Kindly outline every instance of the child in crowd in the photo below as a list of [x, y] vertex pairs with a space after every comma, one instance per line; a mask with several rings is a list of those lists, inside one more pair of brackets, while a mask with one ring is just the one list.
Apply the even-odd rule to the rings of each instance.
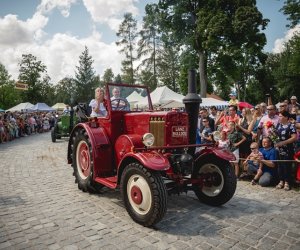
[[227, 139], [227, 135], [225, 131], [221, 131], [220, 134], [220, 138], [217, 142], [219, 148], [226, 149], [230, 148], [229, 147], [229, 140]]
[[229, 146], [229, 150], [235, 155], [236, 159], [237, 160], [233, 162], [234, 164], [236, 177], [238, 178], [239, 176], [239, 147], [246, 139], [246, 137], [242, 135], [242, 133], [236, 130], [236, 125], [234, 121], [230, 121], [228, 125], [228, 134]]
[[212, 136], [212, 131], [209, 124], [209, 120], [206, 118], [202, 118], [202, 122], [204, 127], [201, 134], [200, 133], [201, 139], [201, 143], [211, 143], [213, 141]]
[[258, 147], [258, 143], [254, 142], [250, 145], [251, 152], [249, 156], [246, 159], [243, 164], [245, 172], [240, 177], [245, 176], [248, 174], [246, 173], [252, 174], [256, 174], [252, 180], [251, 183], [252, 185], [256, 185], [260, 177], [262, 176], [263, 172], [262, 170], [263, 166], [261, 160], [263, 160], [263, 156], [261, 152], [259, 151]]

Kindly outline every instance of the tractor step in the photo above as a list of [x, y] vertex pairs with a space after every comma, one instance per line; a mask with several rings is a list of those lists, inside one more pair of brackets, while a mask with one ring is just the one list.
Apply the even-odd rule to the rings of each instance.
[[114, 189], [117, 187], [117, 176], [113, 176], [111, 177], [105, 177], [107, 178], [100, 177], [96, 177], [95, 180], [96, 182], [108, 187]]

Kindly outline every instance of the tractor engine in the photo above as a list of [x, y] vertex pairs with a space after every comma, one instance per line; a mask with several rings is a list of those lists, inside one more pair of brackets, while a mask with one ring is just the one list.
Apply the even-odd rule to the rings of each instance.
[[[193, 162], [193, 157], [188, 153], [186, 148], [180, 146], [189, 144], [189, 118], [186, 112], [169, 111], [169, 112], [158, 111], [154, 112], [130, 113], [125, 115], [126, 134], [137, 134], [142, 136], [149, 133], [154, 136], [154, 143], [150, 146], [157, 147], [159, 152], [168, 154], [168, 157], [174, 173], [178, 174], [187, 175], [191, 174]], [[163, 148], [165, 149], [158, 149]]]

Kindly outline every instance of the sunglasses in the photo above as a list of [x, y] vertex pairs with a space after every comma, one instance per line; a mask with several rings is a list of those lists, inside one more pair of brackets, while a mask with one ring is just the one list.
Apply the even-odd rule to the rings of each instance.
[[249, 148], [252, 150], [258, 149], [256, 148]]

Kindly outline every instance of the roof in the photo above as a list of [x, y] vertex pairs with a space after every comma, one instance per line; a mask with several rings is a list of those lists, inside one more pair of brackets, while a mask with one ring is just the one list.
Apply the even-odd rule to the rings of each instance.
[[43, 103], [39, 103], [35, 104], [32, 108], [31, 106], [30, 110], [35, 111], [55, 111], [55, 109], [51, 107], [50, 108], [47, 104]]
[[66, 106], [66, 104], [62, 103], [57, 103], [51, 107], [54, 109], [59, 110], [64, 110]]
[[17, 111], [28, 111], [32, 106], [33, 108], [33, 104], [32, 104], [29, 102], [24, 102], [26, 103], [21, 103], [7, 110], [8, 111], [12, 112]]
[[[162, 104], [165, 104], [171, 101], [175, 101], [182, 102], [182, 99], [185, 97], [182, 95], [177, 93], [170, 89], [166, 86], [162, 86], [164, 87], [159, 87], [154, 90], [150, 95], [151, 96], [152, 104], [155, 106]], [[146, 96], [144, 99], [137, 104], [142, 105], [146, 105], [148, 102], [148, 100]]]

